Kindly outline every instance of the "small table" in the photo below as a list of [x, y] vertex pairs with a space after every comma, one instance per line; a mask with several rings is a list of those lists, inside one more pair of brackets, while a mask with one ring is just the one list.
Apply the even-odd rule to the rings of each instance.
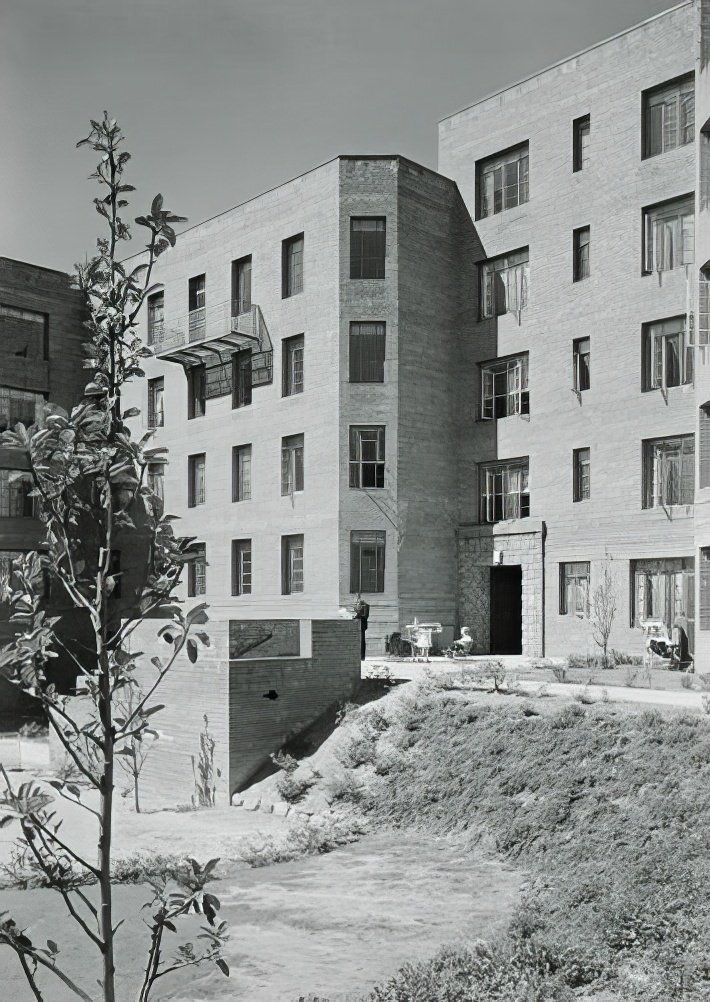
[[406, 626], [407, 639], [411, 645], [412, 651], [412, 661], [420, 660], [429, 661], [429, 652], [432, 646], [432, 635], [442, 632], [442, 627], [440, 623], [436, 622], [425, 622], [419, 623], [415, 622]]

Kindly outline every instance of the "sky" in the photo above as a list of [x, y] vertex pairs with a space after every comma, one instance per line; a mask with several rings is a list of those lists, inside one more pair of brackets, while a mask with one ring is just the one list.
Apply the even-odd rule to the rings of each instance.
[[435, 169], [437, 165], [437, 122], [493, 92], [675, 5], [667, 0], [131, 0], [0, 0], [0, 255], [66, 271], [93, 252], [101, 224], [91, 201], [98, 191], [88, 177], [94, 167], [92, 150], [74, 147], [89, 131], [89, 121], [107, 110], [122, 126], [132, 159], [124, 180], [137, 186], [127, 213], [131, 219], [147, 210], [154, 193], [162, 192], [167, 206], [196, 224], [343, 153], [401, 154]]

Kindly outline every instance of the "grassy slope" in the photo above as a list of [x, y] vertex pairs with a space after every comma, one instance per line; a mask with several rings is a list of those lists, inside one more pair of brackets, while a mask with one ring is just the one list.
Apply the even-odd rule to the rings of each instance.
[[[531, 881], [518, 914], [503, 940], [462, 952], [445, 951], [430, 963], [407, 968], [369, 998], [383, 1002], [463, 1002], [493, 999], [520, 1000], [590, 998], [653, 1002], [669, 999], [710, 1000], [710, 950], [707, 933], [710, 920], [710, 721], [697, 716], [592, 706], [424, 688], [402, 694], [386, 715], [374, 708], [356, 712], [346, 724], [353, 734], [339, 756], [363, 788], [357, 806], [372, 823], [439, 832], [461, 831], [486, 842], [530, 871]], [[353, 796], [353, 784], [345, 784], [346, 795]]]

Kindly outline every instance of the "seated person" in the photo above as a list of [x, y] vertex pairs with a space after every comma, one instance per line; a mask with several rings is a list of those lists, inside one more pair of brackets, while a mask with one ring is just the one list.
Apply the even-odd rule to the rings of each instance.
[[683, 671], [687, 671], [693, 661], [689, 651], [689, 645], [687, 633], [687, 620], [683, 615], [679, 615], [675, 620], [672, 632], [672, 642], [670, 654], [671, 658], [671, 669]]
[[455, 653], [468, 654], [473, 643], [473, 639], [470, 634], [470, 628], [463, 626], [461, 630], [461, 637], [453, 641], [452, 647], [453, 647]]

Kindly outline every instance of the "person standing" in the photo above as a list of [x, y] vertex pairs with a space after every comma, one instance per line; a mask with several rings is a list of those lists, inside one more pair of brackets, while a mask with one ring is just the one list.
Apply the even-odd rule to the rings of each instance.
[[357, 593], [354, 609], [354, 617], [360, 621], [361, 639], [361, 661], [364, 661], [366, 657], [366, 631], [368, 626], [369, 610], [369, 604], [364, 601], [360, 593]]

